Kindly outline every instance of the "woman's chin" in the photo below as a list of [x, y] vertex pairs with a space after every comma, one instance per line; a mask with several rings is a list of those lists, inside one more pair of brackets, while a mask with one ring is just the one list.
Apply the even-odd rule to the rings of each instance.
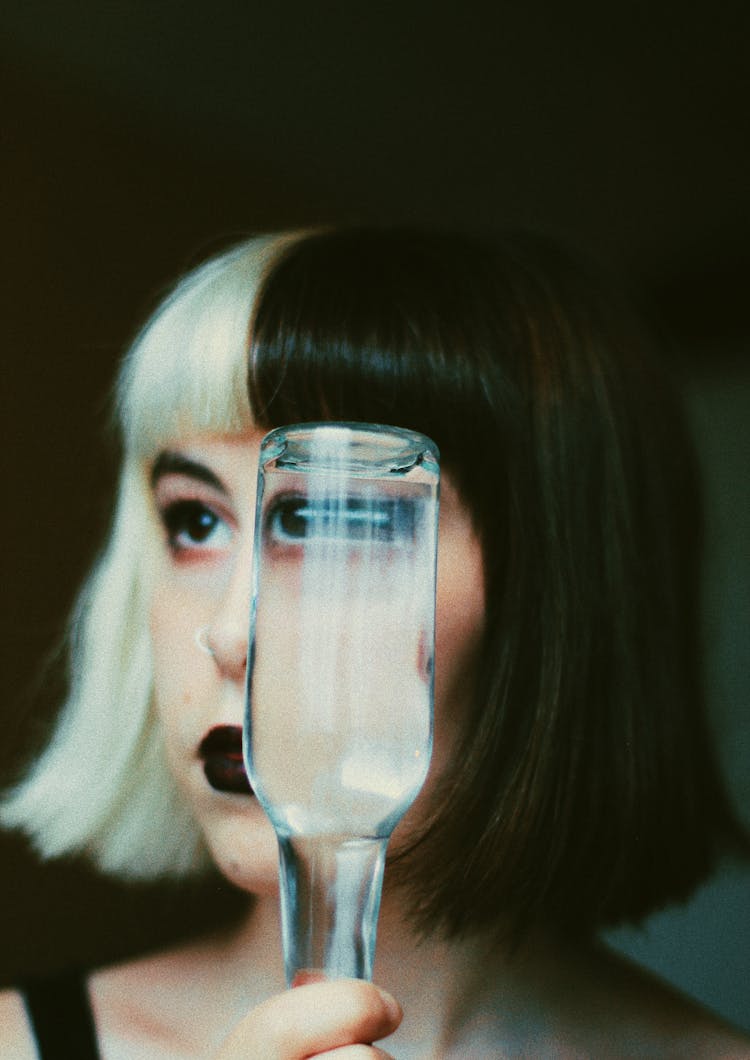
[[260, 821], [231, 821], [206, 831], [206, 839], [214, 862], [217, 868], [230, 883], [245, 892], [259, 896], [277, 895], [279, 890], [278, 873], [278, 847], [272, 827], [265, 817]]
[[241, 890], [257, 897], [273, 897], [278, 896], [279, 889], [278, 868], [276, 863], [267, 871], [263, 868], [251, 869], [234, 861], [230, 861], [216, 865], [229, 883]]

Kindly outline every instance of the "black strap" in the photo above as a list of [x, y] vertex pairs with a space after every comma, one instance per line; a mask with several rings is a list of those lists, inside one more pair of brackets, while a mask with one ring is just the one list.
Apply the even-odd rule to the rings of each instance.
[[35, 1038], [40, 1060], [100, 1060], [94, 1023], [85, 976], [77, 972], [67, 972], [23, 983], [21, 991]]

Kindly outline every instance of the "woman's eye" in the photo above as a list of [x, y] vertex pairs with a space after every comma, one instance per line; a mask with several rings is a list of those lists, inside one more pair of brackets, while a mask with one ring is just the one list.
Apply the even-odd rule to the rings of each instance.
[[304, 497], [286, 497], [276, 500], [271, 506], [266, 517], [267, 530], [271, 538], [278, 542], [297, 542], [306, 537], [309, 531], [310, 515], [310, 506]]
[[210, 508], [196, 500], [181, 500], [168, 505], [162, 513], [162, 520], [166, 530], [168, 545], [174, 553], [182, 553], [208, 547], [219, 548], [227, 543], [230, 531], [225, 522]]
[[379, 543], [393, 543], [399, 539], [409, 539], [413, 533], [415, 513], [412, 503], [399, 499], [372, 497], [319, 498], [295, 496], [283, 496], [272, 501], [266, 513], [265, 523], [267, 536], [274, 544], [287, 545], [313, 544], [317, 541], [337, 541], [351, 545], [358, 542]]

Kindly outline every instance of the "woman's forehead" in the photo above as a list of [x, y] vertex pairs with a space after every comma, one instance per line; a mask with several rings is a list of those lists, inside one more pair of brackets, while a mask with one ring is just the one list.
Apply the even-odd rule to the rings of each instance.
[[245, 427], [233, 431], [219, 430], [187, 431], [164, 438], [155, 456], [156, 462], [169, 466], [173, 456], [177, 458], [209, 457], [213, 454], [240, 454], [245, 451], [258, 448], [267, 430], [252, 423]]

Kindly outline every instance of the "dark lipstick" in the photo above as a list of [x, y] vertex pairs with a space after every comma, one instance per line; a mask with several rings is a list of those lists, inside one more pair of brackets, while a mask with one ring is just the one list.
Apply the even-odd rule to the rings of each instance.
[[203, 761], [204, 774], [211, 787], [218, 791], [249, 795], [253, 794], [244, 766], [242, 750], [242, 730], [240, 726], [221, 725], [213, 728], [207, 733], [201, 742], [198, 751], [199, 756]]

